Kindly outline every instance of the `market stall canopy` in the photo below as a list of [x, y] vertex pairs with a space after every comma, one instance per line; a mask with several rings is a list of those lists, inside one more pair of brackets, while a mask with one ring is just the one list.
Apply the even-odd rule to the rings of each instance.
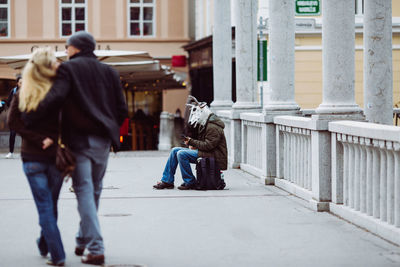
[[[124, 62], [132, 62], [154, 60], [147, 52], [141, 51], [129, 51], [107, 50], [95, 50], [94, 53], [100, 61], [107, 63]], [[0, 62], [4, 62], [14, 69], [22, 69], [25, 65], [31, 56], [31, 54], [23, 54], [25, 55], [8, 56], [0, 57]], [[65, 51], [55, 52], [57, 58], [61, 61], [67, 61], [67, 56]]]
[[[100, 61], [110, 65], [118, 71], [123, 81], [132, 85], [133, 90], [156, 89], [185, 88], [184, 80], [187, 79], [181, 75], [178, 75], [168, 67], [160, 64], [159, 61], [153, 59], [147, 52], [141, 51], [128, 51], [106, 50], [95, 50], [94, 53]], [[24, 54], [26, 55], [8, 56], [0, 57], [0, 63], [4, 63], [6, 64], [15, 70], [21, 70], [25, 65], [31, 56], [31, 54]], [[61, 61], [67, 61], [67, 56], [65, 52], [56, 52], [56, 57]]]

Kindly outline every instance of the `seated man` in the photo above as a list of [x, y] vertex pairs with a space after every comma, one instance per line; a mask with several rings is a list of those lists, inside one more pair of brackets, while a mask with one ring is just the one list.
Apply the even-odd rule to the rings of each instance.
[[195, 176], [193, 175], [190, 163], [196, 163], [197, 158], [204, 157], [214, 157], [221, 170], [227, 170], [227, 147], [224, 132], [224, 123], [214, 114], [211, 111], [205, 103], [198, 103], [196, 99], [195, 104], [191, 105], [190, 114], [188, 122], [189, 126], [194, 128], [197, 133], [198, 138], [185, 137], [184, 142], [190, 148], [176, 147], [171, 150], [168, 161], [165, 167], [161, 181], [152, 187], [156, 189], [174, 189], [174, 177], [178, 163], [179, 165], [184, 183], [177, 189], [184, 190], [194, 189], [195, 185]]

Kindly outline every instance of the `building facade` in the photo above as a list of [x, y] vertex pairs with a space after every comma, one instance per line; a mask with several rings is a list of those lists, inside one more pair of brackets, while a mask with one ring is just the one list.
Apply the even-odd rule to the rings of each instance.
[[[156, 60], [162, 64], [169, 67], [185, 80], [187, 73], [187, 68], [184, 63], [176, 67], [172, 65], [172, 58], [177, 55], [186, 57], [186, 52], [181, 48], [190, 41], [194, 31], [190, 29], [195, 25], [191, 21], [194, 1], [181, 0], [50, 0], [0, 0], [0, 56], [11, 56], [31, 53], [36, 47], [47, 46], [53, 47], [55, 51], [64, 51], [67, 38], [76, 31], [85, 30], [92, 33], [97, 42], [97, 50], [147, 51]], [[155, 90], [151, 84], [147, 90], [136, 91], [133, 84], [126, 84], [126, 96], [128, 101], [130, 117], [134, 116], [136, 111], [140, 109], [147, 115], [155, 117], [158, 122], [160, 113], [164, 111], [171, 113], [184, 109], [188, 91], [184, 89]], [[0, 97], [5, 98], [14, 84], [16, 71], [3, 64], [0, 68]], [[6, 130], [3, 117], [0, 124], [0, 129]]]

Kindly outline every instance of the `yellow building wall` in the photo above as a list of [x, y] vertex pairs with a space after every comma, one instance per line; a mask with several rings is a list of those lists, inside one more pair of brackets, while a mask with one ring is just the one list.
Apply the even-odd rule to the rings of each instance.
[[[295, 55], [295, 101], [304, 109], [317, 108], [322, 102], [322, 93], [323, 89], [322, 76], [322, 49], [321, 51], [322, 40], [321, 36], [303, 37], [296, 37], [296, 44], [297, 48]], [[360, 33], [356, 38], [355, 69], [355, 101], [362, 109], [364, 104], [363, 93], [363, 52], [362, 48], [363, 44], [363, 39]], [[400, 47], [398, 47], [400, 43], [400, 36], [397, 34], [393, 36], [393, 43], [394, 47], [392, 55], [393, 61], [393, 104], [400, 102]], [[308, 50], [301, 50], [306, 48]]]

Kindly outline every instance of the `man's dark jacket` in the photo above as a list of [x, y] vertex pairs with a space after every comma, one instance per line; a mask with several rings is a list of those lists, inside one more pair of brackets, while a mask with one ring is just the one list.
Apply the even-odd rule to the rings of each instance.
[[212, 114], [209, 118], [204, 128], [199, 131], [197, 139], [189, 139], [189, 145], [196, 147], [198, 150], [198, 157], [214, 157], [218, 164], [221, 170], [227, 170], [227, 150], [226, 139], [224, 133], [224, 129], [225, 125], [216, 115]]
[[44, 117], [49, 112], [58, 112], [62, 106], [62, 129], [63, 139], [65, 143], [74, 149], [84, 149], [89, 146], [87, 137], [90, 135], [95, 135], [111, 139], [114, 148], [119, 148], [119, 128], [123, 121], [127, 116], [127, 108], [123, 94], [118, 73], [113, 69], [105, 64], [99, 62], [95, 55], [90, 51], [83, 51], [71, 57], [69, 61], [61, 64], [57, 71], [57, 75], [52, 87], [36, 111], [25, 114], [24, 119], [26, 124], [32, 124]]

